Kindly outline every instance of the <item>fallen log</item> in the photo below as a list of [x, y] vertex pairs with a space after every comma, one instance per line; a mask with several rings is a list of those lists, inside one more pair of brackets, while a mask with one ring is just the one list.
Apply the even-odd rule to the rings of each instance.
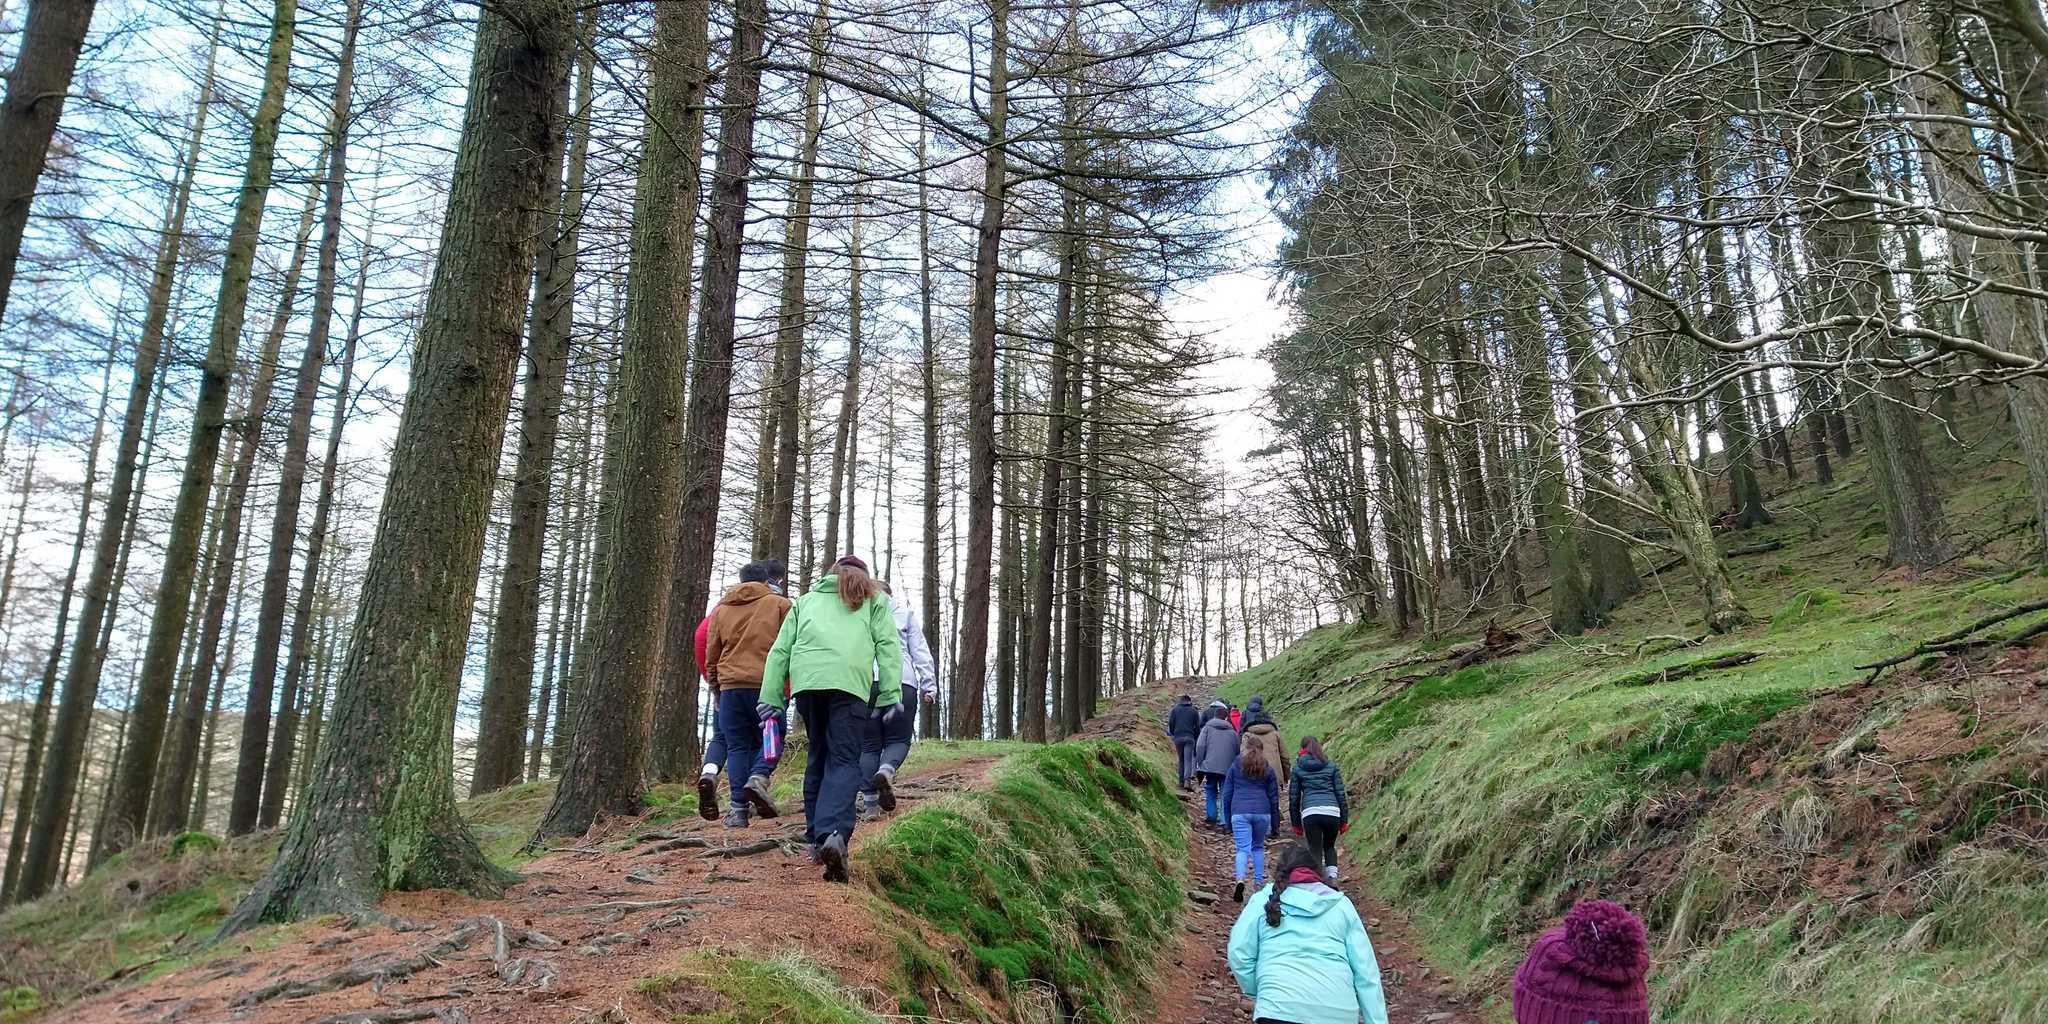
[[[1984, 616], [1962, 627], [1919, 643], [1903, 653], [1875, 662], [1856, 667], [1870, 672], [1868, 679], [1874, 681], [1888, 668], [1929, 654], [1944, 653], [1995, 641], [1970, 639], [1977, 633], [1992, 626], [2023, 615], [2048, 609], [2048, 598], [2020, 604], [2000, 612]], [[1994, 643], [2000, 646], [2008, 646], [2019, 643], [2048, 631], [2048, 619]]]

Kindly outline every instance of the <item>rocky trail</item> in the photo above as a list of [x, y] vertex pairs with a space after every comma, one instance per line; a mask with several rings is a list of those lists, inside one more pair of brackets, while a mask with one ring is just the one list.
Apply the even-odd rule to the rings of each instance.
[[[1243, 1024], [1251, 1019], [1249, 1003], [1243, 1001], [1225, 960], [1225, 943], [1242, 907], [1231, 899], [1235, 852], [1229, 832], [1203, 824], [1203, 801], [1198, 788], [1186, 802], [1190, 833], [1190, 908], [1172, 964], [1174, 975], [1160, 993], [1158, 1020], [1164, 1024]], [[1358, 878], [1358, 868], [1345, 862], [1338, 886], [1355, 904], [1365, 919], [1382, 973], [1390, 1020], [1395, 1024], [1480, 1024], [1483, 1016], [1458, 1000], [1450, 979], [1426, 966], [1407, 920], [1373, 898]], [[1269, 867], [1292, 834], [1283, 831], [1268, 849]]]
[[[872, 933], [865, 887], [826, 884], [808, 858], [800, 805], [742, 832], [695, 819], [637, 833], [629, 821], [526, 864], [522, 881], [497, 900], [478, 900], [447, 892], [393, 893], [382, 905], [395, 924], [310, 923], [255, 945], [226, 944], [210, 959], [143, 984], [80, 1002], [47, 1019], [80, 1024], [187, 1024], [191, 1022], [249, 1022], [253, 1024], [381, 1024], [410, 1021], [483, 1024], [610, 1024], [671, 1019], [635, 988], [640, 980], [672, 969], [681, 953], [710, 947], [768, 949], [791, 945], [806, 949], [856, 987], [889, 960], [883, 941]], [[936, 764], [919, 774], [915, 757], [898, 788], [899, 814], [943, 793], [979, 785], [997, 757], [975, 757]], [[878, 834], [881, 817], [856, 834], [853, 871], [859, 882], [861, 837]]]

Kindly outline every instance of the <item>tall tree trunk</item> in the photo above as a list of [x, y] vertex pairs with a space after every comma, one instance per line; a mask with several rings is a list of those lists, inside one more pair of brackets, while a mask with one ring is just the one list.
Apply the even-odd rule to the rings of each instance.
[[[521, 399], [518, 453], [511, 496], [512, 516], [504, 541], [504, 564], [479, 716], [472, 796], [519, 782], [533, 672], [540, 601], [541, 565], [549, 519], [549, 498], [570, 350], [590, 124], [595, 45], [586, 45], [579, 51], [573, 121], [566, 179], [558, 163], [549, 165], [548, 191], [559, 194], [558, 219], [545, 237], [536, 266]], [[592, 19], [586, 14], [583, 25], [588, 33]], [[676, 273], [687, 282], [687, 268]]]
[[1580, 562], [1579, 530], [1568, 499], [1568, 484], [1549, 360], [1549, 345], [1536, 310], [1520, 309], [1507, 312], [1513, 322], [1511, 339], [1519, 364], [1523, 412], [1532, 426], [1535, 509], [1548, 563], [1551, 630], [1562, 636], [1577, 636], [1605, 619], [1590, 597]]
[[[250, 128], [251, 142], [229, 235], [183, 474], [167, 537], [148, 642], [144, 652], [124, 760], [120, 767], [106, 828], [94, 847], [103, 856], [117, 852], [139, 835], [144, 826], [163, 739], [165, 720], [187, 622], [199, 547], [226, 418], [231, 378], [244, 319], [265, 204], [268, 196], [296, 26], [297, 0], [274, 0], [263, 91]], [[263, 410], [251, 406], [251, 415], [260, 416]]]
[[[268, 830], [279, 823], [288, 789], [300, 717], [298, 706], [313, 645], [313, 605], [326, 567], [322, 564], [335, 494], [341, 441], [350, 401], [354, 363], [360, 339], [369, 267], [373, 257], [379, 207], [373, 201], [369, 211], [363, 251], [354, 284], [350, 318], [345, 337], [312, 521], [307, 533], [306, 559], [293, 612], [291, 640], [287, 650], [282, 690], [263, 779], [257, 826]], [[301, 365], [301, 381], [312, 378], [314, 391], [326, 345], [326, 316], [315, 320], [320, 338], [317, 347], [310, 341]], [[293, 436], [309, 429], [314, 395], [308, 395], [302, 406], [295, 393]], [[267, 644], [259, 641], [259, 652], [275, 652], [276, 635]], [[339, 193], [340, 178], [330, 179], [330, 200]], [[277, 544], [279, 524], [274, 520], [272, 543]], [[303, 477], [304, 448], [297, 455]], [[308, 419], [303, 425], [299, 420], [301, 410]], [[301, 446], [309, 444], [309, 438], [300, 438]], [[323, 251], [323, 262], [332, 258]], [[331, 282], [321, 289], [331, 290]]]
[[[586, 831], [599, 814], [628, 815], [641, 810], [649, 759], [647, 726], [654, 699], [649, 683], [662, 674], [664, 644], [674, 635], [668, 606], [672, 580], [646, 568], [676, 564], [683, 462], [678, 449], [688, 355], [688, 273], [676, 273], [693, 241], [698, 179], [694, 129], [684, 120], [692, 108], [700, 108], [708, 76], [708, 0], [657, 5], [647, 100], [648, 129], [637, 188], [619, 381], [620, 418], [608, 438], [608, 465], [616, 465], [625, 486], [598, 526], [609, 537], [594, 589], [592, 669], [565, 770], [538, 836], [574, 835]], [[683, 749], [669, 751], [670, 777], [697, 766], [695, 666], [668, 676], [688, 681], [689, 693], [668, 696], [680, 710], [665, 740]], [[670, 663], [690, 663], [688, 647], [673, 651]]]
[[0, 103], [0, 320], [3, 324], [32, 203], [96, 5], [94, 0], [30, 0], [23, 25], [20, 49], [7, 75], [6, 97]]
[[[835, 545], [843, 515], [846, 525], [846, 539], [841, 553], [852, 553], [854, 473], [863, 357], [861, 247], [861, 206], [864, 200], [857, 185], [854, 192], [850, 258], [849, 316], [846, 377], [840, 398], [830, 469], [831, 488], [827, 506], [825, 536]], [[842, 509], [842, 486], [846, 501]]]
[[977, 738], [981, 735], [986, 678], [995, 508], [997, 307], [1000, 247], [1007, 176], [1007, 148], [1009, 0], [990, 0], [988, 146], [985, 159], [972, 284], [967, 383], [968, 513], [959, 652], [952, 694], [951, 734], [955, 738]]
[[809, 36], [809, 70], [803, 92], [804, 123], [795, 181], [783, 239], [780, 289], [778, 301], [772, 426], [775, 432], [776, 454], [765, 525], [755, 545], [757, 556], [788, 562], [795, 506], [804, 356], [804, 339], [809, 317], [806, 289], [810, 223], [822, 122], [823, 63], [829, 39], [828, 3], [818, 0]]
[[499, 889], [505, 876], [486, 861], [455, 809], [452, 762], [453, 717], [502, 439], [518, 362], [526, 286], [541, 226], [547, 161], [559, 158], [558, 107], [576, 40], [575, 12], [568, 0], [504, 0], [485, 9], [478, 23], [468, 96], [437, 261], [413, 357], [412, 374], [354, 624], [312, 786], [295, 810], [274, 864], [222, 927], [229, 934], [257, 923], [329, 912], [364, 913], [384, 889], [440, 887], [488, 893]]
[[703, 277], [694, 350], [690, 357], [688, 399], [683, 426], [680, 541], [674, 551], [674, 573], [667, 611], [669, 655], [662, 672], [663, 687], [678, 704], [673, 720], [677, 725], [677, 763], [693, 773], [696, 766], [697, 675], [689, 639], [707, 606], [716, 545], [735, 357], [737, 300], [745, 217], [751, 179], [767, 11], [765, 0], [737, 0], [721, 104], [722, 112], [706, 233]]
[[1590, 527], [1581, 535], [1581, 553], [1587, 572], [1587, 597], [1592, 606], [1603, 618], [1643, 588], [1626, 543], [1623, 539], [1624, 511], [1616, 469], [1613, 419], [1607, 416], [1587, 421], [1588, 411], [1603, 404], [1599, 374], [1591, 362], [1602, 358], [1593, 349], [1593, 328], [1585, 312], [1591, 299], [1592, 284], [1582, 259], [1570, 254], [1561, 261], [1562, 322], [1569, 378], [1579, 419], [1574, 422], [1585, 492], [1579, 511]]
[[[921, 559], [922, 577], [923, 624], [928, 647], [935, 652], [943, 650], [940, 611], [939, 524], [940, 430], [941, 413], [937, 379], [938, 358], [934, 325], [930, 230], [931, 209], [928, 180], [928, 128], [920, 118], [917, 151], [919, 171], [918, 206], [920, 338], [920, 381], [922, 390], [924, 435], [922, 507], [923, 554]], [[930, 738], [940, 732], [937, 703], [924, 704], [920, 734]], [[920, 71], [920, 88], [926, 85]]]
[[[251, 372], [248, 398], [226, 460], [233, 466], [220, 505], [221, 526], [218, 543], [199, 564], [211, 570], [197, 636], [192, 676], [181, 699], [172, 754], [158, 777], [149, 815], [150, 834], [166, 834], [184, 831], [197, 766], [208, 685], [222, 659], [221, 630], [230, 598], [242, 561], [242, 520], [255, 479], [257, 455], [267, 420], [284, 334], [292, 318], [322, 189], [310, 188], [307, 195], [284, 276], [279, 302]], [[229, 834], [243, 835], [254, 829], [262, 747], [269, 720], [269, 690], [251, 683], [245, 708], [242, 742], [248, 744], [253, 731], [258, 760], [246, 797], [246, 807], [239, 801], [230, 809]], [[331, 161], [331, 150], [323, 149], [312, 180], [321, 181]], [[242, 777], [237, 773], [237, 796], [242, 793]]]

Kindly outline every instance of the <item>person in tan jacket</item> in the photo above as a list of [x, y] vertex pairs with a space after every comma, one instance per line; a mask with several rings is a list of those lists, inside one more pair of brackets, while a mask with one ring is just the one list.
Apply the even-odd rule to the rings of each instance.
[[779, 813], [769, 796], [769, 779], [773, 768], [764, 760], [761, 727], [755, 709], [760, 697], [764, 664], [792, 604], [780, 591], [786, 571], [778, 560], [751, 563], [741, 571], [742, 582], [724, 595], [709, 617], [705, 657], [705, 679], [716, 696], [716, 722], [726, 748], [732, 807], [724, 822], [727, 827], [744, 828], [749, 824], [750, 810], [770, 819]]

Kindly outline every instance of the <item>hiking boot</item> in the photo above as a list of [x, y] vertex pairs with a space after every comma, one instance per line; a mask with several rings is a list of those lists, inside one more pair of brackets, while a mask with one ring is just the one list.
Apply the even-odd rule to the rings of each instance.
[[870, 821], [875, 815], [877, 810], [873, 802], [865, 793], [855, 795], [855, 815], [857, 821]]
[[1337, 882], [1339, 878], [1338, 869], [1336, 865], [1330, 865], [1325, 867], [1324, 874], [1326, 881], [1333, 884]]
[[1235, 882], [1233, 893], [1233, 900], [1237, 903], [1243, 903], [1246, 889], [1246, 884], [1242, 879]]
[[717, 789], [717, 777], [715, 773], [701, 774], [697, 782], [697, 793], [699, 801], [699, 814], [704, 821], [718, 821], [720, 817], [720, 806]]
[[745, 801], [755, 813], [764, 818], [774, 818], [779, 816], [779, 811], [769, 796], [769, 782], [764, 776], [755, 775], [749, 778], [742, 791]]
[[741, 829], [748, 828], [750, 824], [750, 818], [747, 808], [743, 806], [734, 806], [724, 818], [722, 823], [725, 828], [732, 829]]
[[892, 812], [896, 809], [897, 803], [893, 787], [894, 767], [885, 764], [877, 770], [872, 779], [876, 792], [876, 800], [882, 812]]
[[841, 834], [835, 832], [820, 845], [818, 855], [825, 869], [824, 878], [827, 882], [848, 883], [846, 838]]

